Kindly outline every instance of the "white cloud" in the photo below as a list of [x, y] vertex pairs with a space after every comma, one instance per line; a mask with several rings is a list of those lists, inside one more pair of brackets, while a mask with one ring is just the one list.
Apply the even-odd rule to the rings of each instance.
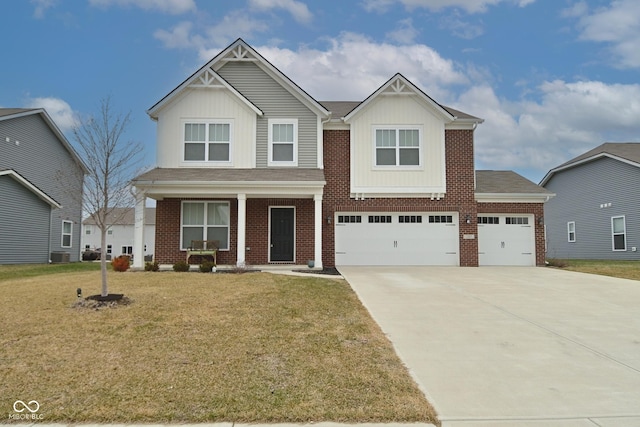
[[312, 49], [304, 46], [295, 51], [276, 47], [255, 47], [259, 52], [279, 69], [317, 99], [326, 100], [361, 100], [370, 94], [395, 74], [399, 72], [437, 99], [448, 95], [448, 86], [469, 83], [464, 74], [453, 61], [443, 58], [434, 50], [428, 46], [417, 44], [399, 46], [385, 43], [381, 44], [376, 43], [363, 36], [344, 32], [339, 38], [330, 40], [327, 50]]
[[483, 26], [464, 21], [457, 16], [451, 16], [443, 17], [440, 21], [441, 28], [447, 29], [454, 35], [460, 38], [469, 40], [481, 36], [484, 32]]
[[408, 9], [425, 8], [433, 11], [437, 11], [448, 8], [457, 8], [465, 10], [468, 13], [482, 13], [486, 11], [488, 7], [502, 3], [508, 3], [515, 4], [520, 7], [524, 7], [536, 0], [364, 0], [362, 3], [366, 11], [384, 12], [388, 11], [394, 4], [399, 3]]
[[162, 42], [166, 48], [192, 49], [198, 52], [200, 60], [207, 61], [220, 52], [220, 50], [237, 38], [252, 38], [254, 34], [269, 31], [269, 26], [266, 22], [253, 18], [240, 10], [229, 12], [221, 21], [214, 25], [199, 29], [190, 21], [182, 21], [169, 30], [159, 29], [154, 32], [154, 37]]
[[89, 0], [89, 3], [94, 6], [103, 7], [117, 6], [124, 7], [137, 7], [144, 10], [156, 10], [165, 13], [177, 15], [196, 10], [197, 8], [194, 0]]
[[310, 23], [313, 17], [306, 4], [295, 0], [249, 0], [249, 6], [253, 9], [260, 10], [283, 9], [290, 13], [295, 20], [300, 23]]
[[196, 47], [197, 41], [191, 38], [191, 31], [193, 24], [187, 21], [184, 21], [179, 23], [169, 31], [162, 29], [156, 30], [154, 33], [154, 37], [162, 42], [166, 48], [191, 48]]
[[35, 5], [34, 14], [33, 13], [34, 18], [39, 19], [43, 19], [45, 15], [46, 10], [54, 6], [56, 2], [55, 0], [31, 0], [31, 3]]
[[399, 21], [397, 29], [389, 32], [386, 34], [386, 38], [392, 41], [402, 44], [409, 44], [414, 42], [415, 38], [419, 35], [419, 31], [415, 29], [411, 17], [403, 20]]
[[580, 39], [590, 41], [604, 43], [610, 46], [612, 56], [615, 58], [616, 66], [623, 68], [640, 68], [640, 62], [640, 23], [640, 3], [636, 0], [616, 0], [611, 2], [609, 6], [590, 11], [583, 1], [564, 11], [565, 16], [580, 18], [578, 25], [581, 31]]
[[476, 131], [476, 157], [479, 168], [524, 168], [537, 171], [540, 178], [550, 169], [606, 141], [640, 141], [640, 123], [636, 120], [640, 115], [640, 85], [607, 84], [596, 81], [567, 82], [558, 80], [541, 84], [536, 90], [541, 100], [513, 102], [498, 98], [489, 86], [473, 87], [459, 97], [458, 106], [464, 111], [481, 116], [486, 120]]
[[44, 108], [52, 119], [60, 129], [61, 131], [66, 132], [72, 129], [76, 122], [77, 115], [66, 101], [58, 98], [48, 97], [39, 97], [37, 98], [29, 98], [25, 104], [25, 108]]

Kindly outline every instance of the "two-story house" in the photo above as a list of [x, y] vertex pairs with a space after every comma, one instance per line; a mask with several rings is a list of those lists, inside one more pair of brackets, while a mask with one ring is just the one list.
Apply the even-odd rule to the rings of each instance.
[[604, 143], [550, 170], [539, 184], [558, 195], [545, 206], [548, 255], [552, 258], [630, 260], [640, 260], [640, 178], [640, 143]]
[[81, 199], [86, 168], [68, 141], [44, 109], [20, 109], [2, 108], [0, 115], [0, 264], [41, 263], [79, 260], [81, 250], [80, 241], [82, 210]]
[[312, 259], [316, 267], [342, 265], [531, 265], [544, 264], [543, 205], [551, 193], [512, 172], [474, 171], [474, 130], [483, 120], [439, 104], [402, 75], [398, 73], [362, 102], [318, 102], [298, 86], [240, 38], [220, 53], [148, 110], [150, 117], [157, 122], [157, 167], [133, 180], [137, 191], [137, 239], [142, 239], [143, 206], [147, 197], [157, 200], [155, 260], [166, 265], [182, 259], [192, 240], [217, 240], [219, 244], [218, 263], [231, 265], [279, 263], [305, 264]]
[[[93, 215], [91, 215], [82, 221], [82, 237], [81, 239], [83, 250], [94, 250], [99, 249], [110, 260], [115, 257], [122, 255], [132, 255], [134, 246], [135, 221], [134, 208], [113, 208], [107, 216], [106, 221], [109, 226], [106, 237], [106, 247], [101, 249], [101, 234], [100, 229]], [[152, 256], [155, 245], [155, 208], [145, 208], [144, 244], [143, 251], [145, 256]]]

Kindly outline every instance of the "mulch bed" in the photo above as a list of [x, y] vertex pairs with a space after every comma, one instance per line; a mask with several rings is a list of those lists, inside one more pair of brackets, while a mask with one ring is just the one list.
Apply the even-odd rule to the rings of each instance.
[[109, 294], [105, 296], [99, 295], [92, 295], [85, 298], [78, 298], [76, 302], [72, 306], [73, 308], [98, 310], [102, 308], [116, 308], [120, 306], [125, 306], [131, 304], [133, 300], [121, 294]]
[[334, 267], [327, 267], [320, 270], [309, 269], [305, 270], [293, 270], [294, 272], [305, 273], [314, 274], [335, 275], [341, 275], [339, 271]]

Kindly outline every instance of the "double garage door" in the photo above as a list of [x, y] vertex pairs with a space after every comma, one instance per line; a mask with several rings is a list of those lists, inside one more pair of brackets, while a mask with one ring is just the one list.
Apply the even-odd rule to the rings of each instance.
[[454, 266], [459, 265], [459, 247], [458, 240], [459, 230], [458, 213], [377, 213], [337, 213], [335, 217], [335, 265], [443, 265]]
[[[366, 213], [339, 213], [335, 214], [335, 265], [416, 265], [455, 266], [460, 265], [459, 240], [459, 216], [458, 212], [444, 213], [382, 213], [378, 212]], [[480, 214], [478, 218], [478, 256], [480, 265], [535, 265], [535, 243], [533, 227], [533, 217], [528, 215]]]

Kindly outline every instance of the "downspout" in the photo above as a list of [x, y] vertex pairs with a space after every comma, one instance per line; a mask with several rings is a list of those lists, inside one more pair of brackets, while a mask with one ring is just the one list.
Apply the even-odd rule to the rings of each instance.
[[50, 209], [50, 219], [49, 230], [48, 249], [47, 256], [48, 260], [48, 264], [52, 264], [51, 255], [51, 251], [52, 247], [51, 243], [52, 235], [53, 229], [52, 231], [53, 219], [53, 213], [54, 209], [52, 206]]

